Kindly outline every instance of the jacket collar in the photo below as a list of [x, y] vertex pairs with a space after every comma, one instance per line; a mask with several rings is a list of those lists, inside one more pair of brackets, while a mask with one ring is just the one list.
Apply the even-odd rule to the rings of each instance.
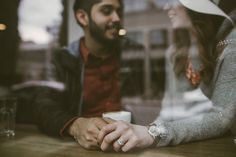
[[78, 73], [78, 69], [81, 69], [83, 64], [83, 60], [81, 56], [80, 58], [79, 40], [77, 40], [73, 42], [67, 47], [63, 47], [60, 51], [60, 52], [56, 57], [60, 64], [65, 68], [74, 73]]
[[69, 45], [67, 48], [64, 48], [68, 50], [66, 51], [70, 52], [68, 53], [76, 57], [78, 57], [80, 54], [79, 49], [80, 51], [79, 46], [80, 46], [79, 43], [80, 43], [79, 40], [77, 40], [75, 41], [70, 44]]

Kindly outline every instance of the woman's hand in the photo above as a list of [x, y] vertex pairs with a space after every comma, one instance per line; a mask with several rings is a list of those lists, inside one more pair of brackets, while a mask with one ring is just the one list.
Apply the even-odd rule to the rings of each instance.
[[110, 150], [108, 149], [112, 147], [116, 151], [121, 151], [126, 152], [131, 150], [135, 148], [145, 148], [150, 146], [153, 144], [154, 140], [148, 133], [148, 131], [147, 127], [138, 125], [134, 125], [123, 121], [118, 121], [111, 124], [104, 126], [100, 131], [98, 135], [98, 141], [100, 144], [100, 148], [104, 151]]

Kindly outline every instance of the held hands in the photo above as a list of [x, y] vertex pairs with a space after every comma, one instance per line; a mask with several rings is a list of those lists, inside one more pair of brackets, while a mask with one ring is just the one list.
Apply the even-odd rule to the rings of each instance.
[[81, 146], [87, 149], [99, 149], [99, 146], [97, 140], [98, 135], [100, 130], [106, 125], [112, 121], [108, 119], [96, 118], [77, 118], [72, 124], [69, 129], [69, 134], [74, 137]]
[[103, 151], [107, 151], [108, 150], [112, 147], [116, 152], [121, 151], [126, 152], [136, 148], [145, 148], [150, 146], [154, 143], [154, 139], [148, 134], [148, 130], [147, 127], [138, 125], [134, 125], [123, 121], [117, 121], [115, 122], [107, 125], [102, 128], [98, 135], [98, 142], [100, 143], [100, 147]]
[[101, 150], [106, 151], [112, 149], [116, 151], [121, 151], [126, 152], [136, 148], [145, 148], [151, 146], [155, 140], [148, 134], [148, 130], [145, 126], [135, 125], [122, 121], [114, 121], [110, 119], [104, 118], [106, 119], [100, 118], [77, 118], [72, 124], [69, 129], [69, 134], [74, 137], [81, 146], [87, 149], [97, 149], [101, 148]]

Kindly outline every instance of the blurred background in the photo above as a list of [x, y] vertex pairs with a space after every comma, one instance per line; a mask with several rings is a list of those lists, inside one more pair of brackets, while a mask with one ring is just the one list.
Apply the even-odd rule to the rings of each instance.
[[[82, 31], [75, 22], [72, 7], [74, 0], [42, 0], [38, 1], [28, 0], [2, 0], [0, 7], [0, 95], [4, 95], [11, 87], [22, 87], [16, 86], [28, 81], [37, 80], [50, 80], [50, 57], [53, 49], [64, 46], [83, 35]], [[162, 6], [165, 0], [124, 0], [125, 7], [124, 20], [124, 26], [127, 31], [126, 38], [130, 39], [124, 43], [124, 47], [122, 53], [122, 65], [120, 70], [122, 79], [122, 102], [125, 108], [140, 115], [147, 113], [147, 119], [153, 120], [157, 115], [160, 108], [160, 102], [163, 96], [165, 83], [165, 52], [171, 41], [171, 29], [170, 22], [166, 13], [162, 10]], [[129, 88], [133, 82], [129, 76], [135, 77], [137, 81], [136, 89]], [[146, 120], [137, 116], [136, 119], [141, 125]]]

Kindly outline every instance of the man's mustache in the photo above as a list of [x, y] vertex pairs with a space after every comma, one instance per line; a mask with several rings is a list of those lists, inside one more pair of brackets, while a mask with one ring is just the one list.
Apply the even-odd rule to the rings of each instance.
[[111, 25], [107, 25], [106, 29], [114, 29], [119, 30], [123, 28], [122, 24], [117, 22], [118, 23], [112, 23]]

